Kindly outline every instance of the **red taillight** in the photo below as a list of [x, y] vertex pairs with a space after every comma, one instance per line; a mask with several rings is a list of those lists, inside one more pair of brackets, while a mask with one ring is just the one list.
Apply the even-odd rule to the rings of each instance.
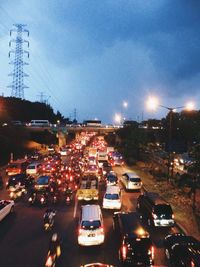
[[174, 219], [174, 214], [172, 214], [172, 219]]
[[70, 176], [70, 181], [73, 181], [73, 176]]
[[82, 234], [83, 229], [81, 228], [80, 227], [78, 231], [79, 235]]
[[104, 228], [102, 227], [101, 226], [100, 231], [103, 235], [104, 231]]
[[41, 201], [42, 202], [44, 202], [44, 198], [42, 196]]
[[70, 201], [70, 197], [69, 196], [65, 199], [68, 201]]
[[128, 246], [124, 245], [122, 247], [122, 258], [125, 259], [127, 254], [127, 247]]
[[195, 267], [195, 264], [192, 260], [191, 263], [191, 267]]

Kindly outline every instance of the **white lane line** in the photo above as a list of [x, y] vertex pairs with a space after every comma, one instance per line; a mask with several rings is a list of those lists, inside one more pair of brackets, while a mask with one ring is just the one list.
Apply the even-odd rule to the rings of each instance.
[[75, 202], [73, 216], [74, 219], [76, 216], [77, 209], [78, 205], [78, 199], [76, 197]]

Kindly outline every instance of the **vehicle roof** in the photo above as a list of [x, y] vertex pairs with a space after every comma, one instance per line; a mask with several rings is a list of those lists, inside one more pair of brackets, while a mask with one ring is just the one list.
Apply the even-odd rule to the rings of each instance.
[[37, 180], [37, 184], [48, 184], [49, 180], [49, 176], [40, 176]]
[[141, 178], [134, 172], [127, 172], [122, 175], [126, 175], [130, 178]]
[[[120, 216], [123, 229], [122, 229], [124, 234], [128, 237], [130, 237], [135, 238], [142, 235], [142, 237], [149, 237], [149, 233], [142, 227], [138, 214], [135, 212], [124, 213], [122, 212], [123, 213], [118, 213], [118, 216]], [[138, 231], [139, 229], [140, 231], [140, 232]]]
[[32, 162], [34, 163], [30, 163], [27, 167], [28, 168], [30, 166], [36, 166], [42, 164], [39, 162]]
[[101, 210], [99, 205], [86, 205], [82, 206], [82, 221], [87, 221], [100, 220], [100, 218]]
[[106, 194], [119, 194], [120, 190], [120, 187], [116, 185], [108, 185], [106, 189]]

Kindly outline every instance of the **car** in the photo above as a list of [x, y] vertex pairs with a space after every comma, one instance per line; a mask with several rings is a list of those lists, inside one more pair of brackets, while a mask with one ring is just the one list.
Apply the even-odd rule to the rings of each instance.
[[2, 221], [8, 214], [13, 212], [14, 210], [14, 201], [12, 200], [0, 200], [0, 221]]
[[113, 265], [102, 263], [88, 263], [90, 264], [86, 264], [79, 267], [115, 267]]
[[109, 172], [106, 176], [105, 180], [107, 185], [116, 185], [118, 182], [118, 178], [116, 174], [117, 173], [111, 172]]
[[105, 236], [104, 235], [104, 230], [103, 219], [101, 209], [99, 205], [83, 205], [81, 208], [79, 223], [78, 236], [78, 244], [82, 246], [89, 246], [100, 245], [104, 243]]
[[142, 225], [139, 217], [136, 212], [115, 212], [113, 218], [113, 225], [116, 237], [119, 243], [119, 254], [118, 252], [120, 262], [124, 266], [152, 266], [154, 261], [154, 247], [148, 231], [146, 231]]
[[26, 174], [29, 175], [39, 175], [37, 174], [41, 173], [42, 169], [42, 164], [37, 162], [35, 162], [30, 164], [29, 164], [26, 169]]
[[60, 151], [59, 152], [61, 156], [67, 156], [67, 152], [69, 151], [65, 148], [60, 148]]
[[108, 185], [106, 189], [106, 191], [103, 198], [103, 209], [116, 209], [120, 210], [122, 205], [121, 192], [120, 187], [116, 185]]
[[145, 220], [147, 220], [148, 225], [154, 227], [173, 227], [175, 224], [173, 211], [169, 203], [164, 200], [159, 194], [152, 192], [144, 192], [144, 194], [142, 194], [138, 197], [137, 202], [137, 209]]
[[184, 267], [200, 267], [200, 242], [196, 239], [194, 237], [185, 235], [178, 233], [174, 234], [171, 234], [165, 237], [164, 242], [165, 253], [168, 260], [171, 266], [175, 267], [179, 266]]
[[9, 191], [15, 191], [17, 189], [25, 189], [25, 188], [27, 189], [33, 186], [34, 185], [34, 181], [33, 177], [29, 176], [28, 176], [25, 174], [18, 174], [10, 176], [9, 176], [6, 187]]
[[130, 190], [141, 190], [142, 188], [142, 183], [141, 179], [136, 173], [132, 172], [126, 172], [128, 173], [124, 173], [121, 178], [121, 181], [127, 191]]

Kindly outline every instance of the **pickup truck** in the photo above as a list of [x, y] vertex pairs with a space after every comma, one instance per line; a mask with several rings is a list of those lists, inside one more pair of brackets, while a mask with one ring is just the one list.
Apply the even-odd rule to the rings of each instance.
[[0, 221], [2, 221], [9, 213], [13, 212], [14, 208], [14, 201], [12, 200], [0, 200]]
[[87, 201], [94, 200], [98, 200], [99, 196], [98, 185], [98, 179], [96, 176], [92, 175], [85, 175], [87, 176], [83, 176], [80, 182], [79, 188], [78, 188], [76, 196], [78, 200], [83, 200]]

